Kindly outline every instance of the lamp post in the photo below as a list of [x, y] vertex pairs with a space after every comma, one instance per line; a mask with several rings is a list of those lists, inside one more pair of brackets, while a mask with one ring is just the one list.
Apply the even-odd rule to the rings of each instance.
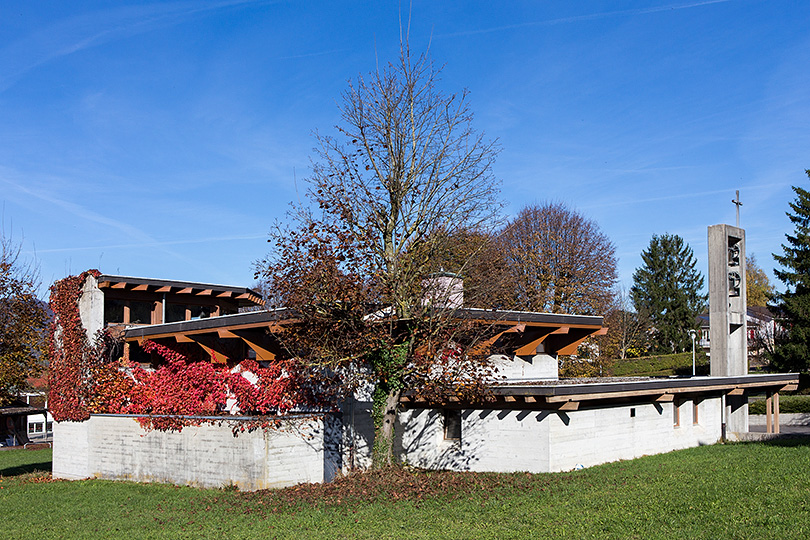
[[692, 344], [692, 376], [694, 377], [696, 373], [695, 358], [695, 344], [696, 332], [694, 329], [690, 329], [688, 332], [691, 338]]

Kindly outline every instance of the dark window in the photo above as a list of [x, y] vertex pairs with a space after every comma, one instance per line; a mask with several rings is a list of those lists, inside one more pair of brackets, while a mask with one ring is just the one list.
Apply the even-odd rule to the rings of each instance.
[[104, 305], [104, 320], [105, 324], [110, 323], [117, 323], [119, 324], [124, 322], [124, 301], [116, 299], [105, 298]]
[[211, 309], [209, 306], [189, 306], [191, 313], [191, 319], [193, 320], [198, 319], [202, 319], [210, 317]]
[[151, 302], [130, 301], [130, 318], [129, 323], [136, 324], [151, 324], [152, 309], [153, 305]]
[[130, 343], [129, 357], [129, 361], [137, 363], [141, 365], [141, 367], [147, 368], [151, 367], [152, 363], [152, 358], [151, 354], [145, 351], [136, 343]]
[[166, 306], [166, 322], [176, 322], [185, 320], [186, 310], [186, 304], [176, 304], [168, 303]]
[[461, 440], [461, 410], [444, 410], [444, 440]]

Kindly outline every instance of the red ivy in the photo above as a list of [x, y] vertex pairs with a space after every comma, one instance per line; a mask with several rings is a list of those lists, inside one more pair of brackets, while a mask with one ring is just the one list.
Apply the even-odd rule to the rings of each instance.
[[[240, 414], [264, 416], [283, 414], [297, 408], [323, 406], [326, 396], [317, 389], [325, 386], [309, 381], [324, 381], [310, 373], [303, 364], [293, 360], [277, 361], [265, 369], [253, 360], [243, 360], [235, 369], [195, 357], [193, 351], [176, 346], [172, 348], [148, 340], [141, 344], [144, 351], [160, 357], [165, 361], [155, 370], [146, 370], [139, 366], [109, 360], [109, 338], [92, 347], [80, 322], [78, 306], [82, 286], [88, 275], [101, 275], [96, 271], [89, 272], [63, 279], [51, 286], [51, 307], [56, 315], [52, 328], [50, 380], [51, 390], [50, 402], [52, 414], [57, 421], [87, 419], [91, 413], [111, 413], [144, 415], [138, 419], [145, 428], [180, 431], [185, 425], [197, 425], [207, 420], [198, 417], [219, 417], [226, 421], [230, 406], [236, 405]], [[269, 425], [268, 419], [260, 419], [255, 427]]]
[[88, 399], [90, 391], [89, 373], [91, 364], [95, 363], [87, 336], [80, 318], [78, 304], [83, 285], [88, 275], [99, 276], [99, 270], [89, 270], [77, 276], [70, 276], [54, 283], [50, 289], [50, 307], [54, 315], [50, 330], [49, 357], [49, 410], [56, 421], [82, 421], [89, 417]]

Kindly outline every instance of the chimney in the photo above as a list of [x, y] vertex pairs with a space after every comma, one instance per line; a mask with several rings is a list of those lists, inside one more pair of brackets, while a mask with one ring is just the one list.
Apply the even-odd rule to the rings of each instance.
[[463, 278], [457, 274], [443, 270], [432, 274], [422, 281], [423, 293], [423, 305], [430, 305], [440, 308], [448, 308], [453, 309], [462, 307], [464, 294], [463, 289]]

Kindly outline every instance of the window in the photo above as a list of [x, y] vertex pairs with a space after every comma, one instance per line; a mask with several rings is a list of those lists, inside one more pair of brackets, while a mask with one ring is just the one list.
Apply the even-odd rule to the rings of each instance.
[[699, 424], [699, 401], [694, 399], [693, 404], [693, 424], [695, 425]]
[[675, 399], [673, 402], [673, 423], [674, 427], [680, 427], [680, 407], [681, 403]]
[[53, 422], [49, 421], [47, 422], [46, 423], [46, 430], [49, 434], [50, 433], [53, 431]]
[[116, 299], [105, 298], [104, 305], [104, 322], [107, 323], [120, 324], [124, 322], [124, 301]]
[[208, 306], [191, 305], [193, 306], [189, 306], [191, 313], [191, 320], [202, 319], [211, 317], [211, 308]]
[[186, 305], [182, 304], [177, 304], [167, 303], [166, 308], [166, 318], [165, 322], [177, 322], [186, 320]]
[[42, 433], [43, 431], [43, 422], [34, 422], [36, 423], [31, 423], [28, 425], [28, 429], [29, 433]]
[[153, 306], [151, 302], [131, 301], [130, 304], [130, 320], [127, 322], [134, 324], [151, 324], [152, 310]]
[[461, 410], [444, 410], [444, 440], [461, 440]]

